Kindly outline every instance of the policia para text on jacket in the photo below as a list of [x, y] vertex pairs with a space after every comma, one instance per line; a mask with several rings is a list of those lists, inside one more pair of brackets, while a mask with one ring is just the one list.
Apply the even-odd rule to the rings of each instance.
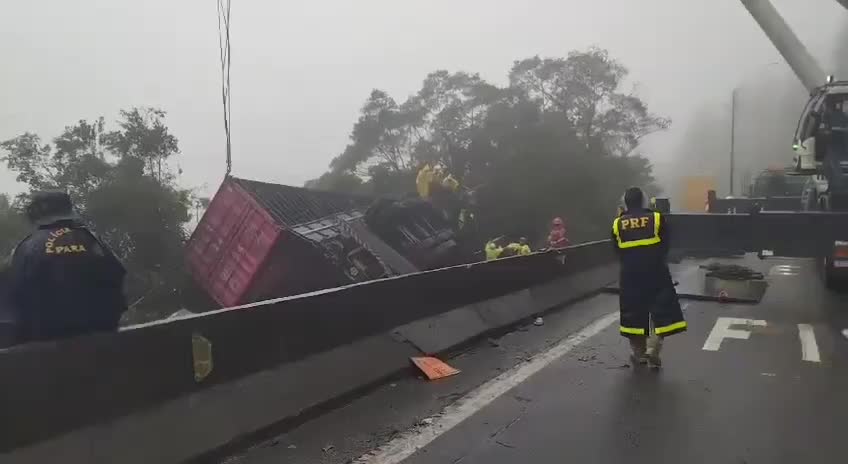
[[649, 209], [642, 191], [638, 188], [629, 188], [624, 195], [625, 211], [613, 221], [612, 232], [613, 245], [620, 260], [620, 333], [629, 338], [632, 350], [632, 362], [642, 364], [649, 364], [653, 367], [659, 367], [662, 338], [686, 330], [686, 325], [666, 260], [669, 240], [668, 226], [659, 212]]
[[107, 247], [95, 237], [76, 215], [69, 195], [63, 191], [35, 192], [27, 208], [27, 216], [35, 227], [34, 231], [15, 248], [11, 261], [9, 289], [15, 324], [14, 342], [18, 344], [78, 336], [90, 333], [117, 330], [120, 317], [127, 308], [122, 289], [125, 272], [124, 267]]

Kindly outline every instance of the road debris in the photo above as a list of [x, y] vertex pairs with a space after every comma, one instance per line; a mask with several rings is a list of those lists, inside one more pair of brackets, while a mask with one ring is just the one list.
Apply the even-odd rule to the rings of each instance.
[[714, 277], [723, 280], [764, 280], [764, 274], [747, 267], [734, 264], [728, 264], [713, 262], [698, 267], [707, 271], [706, 277]]
[[454, 368], [434, 357], [410, 357], [411, 362], [423, 372], [429, 380], [435, 380], [455, 375], [461, 372], [459, 370]]

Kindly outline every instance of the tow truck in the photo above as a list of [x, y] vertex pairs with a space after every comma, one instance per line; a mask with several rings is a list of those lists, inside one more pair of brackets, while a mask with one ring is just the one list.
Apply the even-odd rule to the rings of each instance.
[[[738, 249], [757, 253], [761, 256], [805, 257], [817, 259], [824, 283], [830, 289], [843, 288], [848, 278], [848, 177], [848, 81], [838, 81], [824, 72], [769, 0], [740, 0], [810, 94], [810, 98], [801, 112], [792, 142], [793, 162], [789, 174], [810, 177], [799, 200], [799, 211], [764, 211], [760, 208], [727, 214], [669, 214], [669, 221], [677, 231], [674, 245], [683, 249], [711, 250]], [[840, 5], [848, 9], [848, 3], [839, 0]]]

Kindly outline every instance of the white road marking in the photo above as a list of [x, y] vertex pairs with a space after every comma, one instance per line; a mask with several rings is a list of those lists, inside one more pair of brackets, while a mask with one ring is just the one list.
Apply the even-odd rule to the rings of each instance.
[[848, 338], [848, 329], [843, 329], [842, 332], [843, 336], [846, 338]]
[[729, 338], [745, 340], [749, 339], [751, 333], [749, 330], [731, 329], [730, 327], [734, 325], [745, 325], [749, 327], [754, 326], [765, 327], [768, 323], [764, 320], [759, 320], [736, 318], [719, 317], [709, 335], [702, 349], [712, 351], [718, 351], [724, 339]]
[[769, 271], [769, 275], [795, 276], [800, 274], [800, 266], [794, 265], [776, 265], [771, 267]]
[[440, 415], [434, 417], [432, 422], [421, 427], [410, 429], [388, 443], [354, 460], [352, 464], [398, 464], [410, 456], [482, 409], [553, 362], [558, 360], [583, 342], [602, 331], [619, 320], [619, 312], [614, 312], [600, 318], [578, 332], [545, 351], [533, 357], [528, 361], [517, 366], [487, 382], [456, 402], [445, 408]]
[[821, 362], [819, 351], [813, 327], [809, 324], [798, 324], [799, 336], [801, 342], [802, 352], [802, 360], [812, 362]]

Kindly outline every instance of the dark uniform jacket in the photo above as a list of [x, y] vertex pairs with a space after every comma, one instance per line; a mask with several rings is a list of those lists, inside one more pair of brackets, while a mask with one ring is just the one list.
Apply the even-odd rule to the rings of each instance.
[[669, 246], [669, 232], [667, 223], [659, 212], [644, 209], [626, 211], [614, 220], [612, 234], [613, 245], [620, 259], [620, 286], [621, 334], [627, 336], [643, 336], [649, 334], [649, 319], [653, 319], [655, 334], [664, 336], [686, 330], [686, 325], [666, 260]]
[[15, 250], [11, 262], [9, 287], [10, 297], [14, 312], [16, 343], [69, 337], [97, 331], [112, 331], [117, 329], [119, 320], [126, 307], [122, 289], [125, 270], [115, 256], [92, 233], [79, 223], [70, 220], [58, 222], [41, 227], [19, 244]]

